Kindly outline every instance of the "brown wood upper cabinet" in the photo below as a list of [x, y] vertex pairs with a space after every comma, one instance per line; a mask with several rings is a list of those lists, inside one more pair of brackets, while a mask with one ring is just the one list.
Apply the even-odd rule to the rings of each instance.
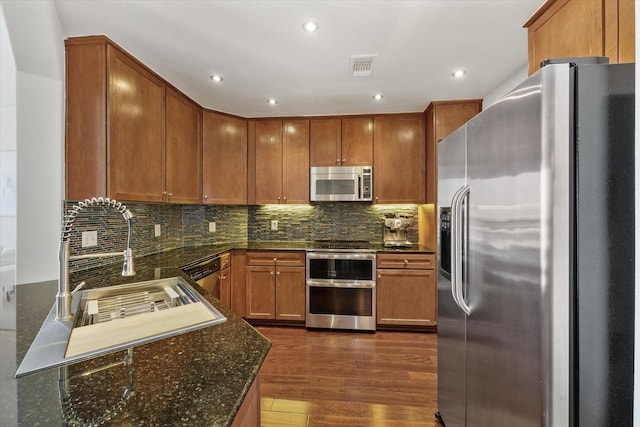
[[166, 84], [161, 78], [104, 36], [69, 38], [65, 41], [66, 53], [66, 139], [65, 148], [66, 168], [66, 199], [77, 200], [98, 196], [107, 196], [119, 200], [153, 202], [199, 203], [201, 199], [200, 175], [201, 167], [201, 115], [199, 106]]
[[209, 111], [203, 111], [203, 200], [205, 204], [224, 204], [228, 205], [247, 204], [247, 169], [248, 153], [247, 120]]
[[201, 154], [202, 114], [200, 106], [196, 104], [182, 94], [171, 87], [167, 87], [166, 94], [166, 104], [167, 108], [166, 123], [167, 138], [166, 147], [166, 172], [165, 201], [174, 203], [197, 204], [201, 202], [202, 194], [202, 158]]
[[523, 26], [528, 29], [528, 67], [530, 75], [538, 69], [542, 60], [552, 58], [591, 56], [608, 56], [610, 63], [635, 62], [635, 16], [633, 0], [548, 0]]
[[374, 117], [374, 154], [373, 171], [374, 175], [373, 190], [375, 203], [424, 203], [425, 197], [425, 153], [424, 120], [423, 113], [415, 114], [397, 114]]
[[469, 99], [462, 100], [434, 101], [430, 103], [425, 111], [426, 150], [426, 169], [427, 203], [437, 203], [437, 143], [472, 118], [482, 110], [482, 99]]
[[249, 122], [249, 134], [250, 150], [249, 157], [250, 169], [249, 174], [250, 180], [249, 203], [262, 204], [304, 204], [309, 203], [309, 120], [258, 120]]
[[310, 123], [310, 166], [371, 166], [373, 161], [373, 120], [369, 117], [354, 117], [350, 118], [324, 118], [312, 119]]

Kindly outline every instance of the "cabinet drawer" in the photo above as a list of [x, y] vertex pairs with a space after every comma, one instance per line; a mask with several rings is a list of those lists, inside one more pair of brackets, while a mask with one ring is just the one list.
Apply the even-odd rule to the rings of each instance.
[[247, 251], [247, 265], [260, 266], [272, 266], [276, 265], [282, 267], [305, 267], [305, 252], [297, 251]]
[[435, 269], [435, 254], [421, 253], [378, 253], [377, 258], [377, 268], [389, 268], [402, 269], [406, 268], [417, 269]]
[[230, 252], [227, 252], [220, 255], [220, 269], [223, 270], [231, 266], [231, 259]]

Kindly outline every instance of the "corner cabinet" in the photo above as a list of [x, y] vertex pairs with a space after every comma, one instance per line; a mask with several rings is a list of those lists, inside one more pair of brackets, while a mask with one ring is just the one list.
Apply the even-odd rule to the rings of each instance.
[[610, 63], [635, 62], [635, 0], [548, 0], [523, 26], [528, 29], [528, 69], [530, 75], [539, 69], [541, 60], [553, 58], [590, 56], [607, 56]]
[[65, 39], [66, 57], [66, 139], [65, 145], [66, 199], [77, 200], [102, 195], [125, 201], [199, 203], [201, 199], [200, 172], [201, 113], [199, 106], [168, 85], [158, 76], [103, 35]]
[[310, 166], [371, 166], [373, 162], [373, 119], [369, 117], [350, 117], [348, 118], [319, 118], [310, 120]]
[[435, 254], [378, 253], [376, 270], [377, 274], [376, 290], [377, 294], [377, 325], [383, 327], [406, 327], [432, 329], [437, 325], [437, 277], [434, 269], [435, 261]]
[[309, 120], [258, 120], [249, 122], [249, 204], [309, 204]]
[[248, 192], [247, 179], [248, 146], [247, 131], [247, 120], [209, 111], [203, 111], [203, 200], [205, 204], [246, 205]]
[[375, 203], [425, 203], [425, 153], [424, 120], [423, 113], [416, 114], [397, 114], [374, 117], [374, 154], [373, 171], [374, 175], [373, 190]]
[[246, 262], [246, 319], [263, 319], [283, 321], [303, 322], [305, 318], [306, 307], [305, 270], [305, 253], [281, 251], [274, 252], [266, 251], [248, 251]]

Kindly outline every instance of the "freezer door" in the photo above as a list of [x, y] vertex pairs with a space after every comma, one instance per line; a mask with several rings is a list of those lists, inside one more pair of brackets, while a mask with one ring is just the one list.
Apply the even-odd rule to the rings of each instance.
[[[568, 215], [569, 140], [570, 98], [568, 66], [550, 66], [534, 74], [503, 99], [467, 123], [467, 143], [469, 200], [467, 287], [466, 301], [470, 308], [467, 324], [467, 425], [475, 427], [515, 426], [531, 427], [568, 425], [567, 408], [554, 407], [551, 401], [557, 373], [567, 378], [560, 378], [563, 400], [567, 403], [568, 362], [568, 275], [561, 276], [569, 267], [567, 236], [569, 232]], [[565, 256], [563, 268], [551, 258], [556, 243]], [[564, 329], [563, 336], [551, 337], [551, 322]], [[564, 283], [556, 289], [553, 274], [564, 277]], [[565, 220], [558, 223], [554, 209], [562, 210]], [[566, 306], [557, 313], [551, 303]], [[553, 358], [563, 359], [559, 366]], [[565, 352], [558, 357], [552, 351]], [[564, 420], [558, 424], [553, 417]]]
[[438, 407], [441, 417], [448, 427], [465, 426], [466, 390], [465, 325], [465, 314], [457, 305], [452, 296], [450, 275], [451, 271], [451, 205], [454, 194], [466, 183], [466, 129], [464, 125], [438, 144], [438, 207], [439, 211], [438, 260], [439, 273], [438, 278]]

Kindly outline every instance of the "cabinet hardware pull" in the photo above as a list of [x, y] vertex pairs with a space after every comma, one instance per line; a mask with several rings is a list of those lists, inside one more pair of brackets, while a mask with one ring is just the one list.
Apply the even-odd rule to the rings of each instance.
[[208, 197], [208, 195], [204, 195], [204, 199], [207, 199]]
[[347, 160], [343, 158], [342, 161], [343, 163]]
[[280, 271], [277, 271], [276, 274], [279, 275], [280, 275]]
[[338, 165], [340, 163], [340, 159], [337, 159], [336, 162]]
[[404, 262], [406, 265], [409, 261], [405, 259]]

